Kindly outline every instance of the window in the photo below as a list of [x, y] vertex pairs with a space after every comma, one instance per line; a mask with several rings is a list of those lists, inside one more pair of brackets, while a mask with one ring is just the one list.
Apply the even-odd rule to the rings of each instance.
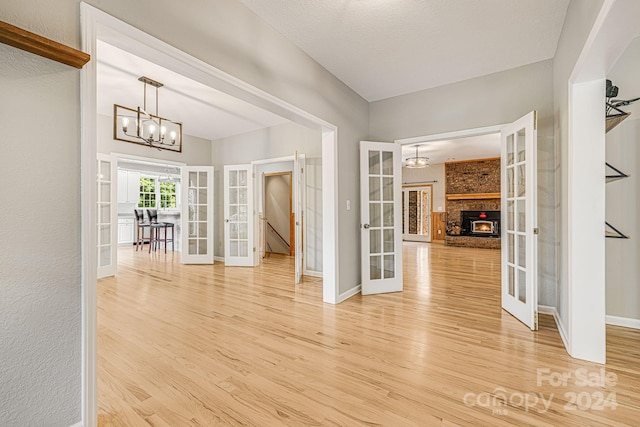
[[157, 177], [141, 176], [139, 185], [140, 197], [138, 205], [139, 208], [158, 209], [177, 209], [179, 196], [179, 183], [169, 180], [162, 180]]
[[159, 184], [160, 196], [160, 208], [177, 208], [177, 201], [176, 182], [162, 182]]
[[149, 208], [153, 209], [156, 208], [156, 179], [149, 177], [140, 177], [140, 198], [139, 202], [138, 207], [143, 208]]

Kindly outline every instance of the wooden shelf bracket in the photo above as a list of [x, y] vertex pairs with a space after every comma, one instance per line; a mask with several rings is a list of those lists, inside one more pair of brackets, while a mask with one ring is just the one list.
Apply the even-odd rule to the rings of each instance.
[[90, 55], [86, 53], [54, 41], [12, 25], [0, 20], [0, 42], [31, 53], [80, 69], [90, 60]]

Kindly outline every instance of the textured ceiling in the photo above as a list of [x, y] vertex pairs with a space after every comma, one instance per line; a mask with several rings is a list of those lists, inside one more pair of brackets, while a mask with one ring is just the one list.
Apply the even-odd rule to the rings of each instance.
[[[141, 76], [145, 76], [165, 84], [159, 91], [159, 115], [169, 119], [183, 123], [183, 133], [210, 140], [214, 140], [276, 125], [287, 122], [287, 120], [240, 100], [189, 79], [103, 42], [98, 41], [97, 85], [98, 113], [112, 117], [114, 103], [135, 109], [143, 104], [143, 84], [137, 80]], [[155, 88], [147, 86], [147, 111], [155, 114]]]
[[268, 0], [239, 0], [363, 97], [369, 101], [373, 101], [481, 76], [552, 58], [560, 35], [569, 0]]

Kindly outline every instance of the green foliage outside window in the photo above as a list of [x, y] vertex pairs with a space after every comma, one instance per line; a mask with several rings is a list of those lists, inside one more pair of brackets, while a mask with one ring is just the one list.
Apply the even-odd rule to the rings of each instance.
[[140, 177], [140, 199], [138, 207], [143, 208], [156, 208], [156, 178]]
[[177, 208], [176, 186], [176, 182], [160, 182], [160, 208]]

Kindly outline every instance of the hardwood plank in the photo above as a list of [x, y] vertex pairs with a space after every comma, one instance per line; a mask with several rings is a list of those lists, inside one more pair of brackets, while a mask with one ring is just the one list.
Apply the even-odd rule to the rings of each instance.
[[[640, 331], [608, 326], [608, 365], [601, 365], [573, 360], [566, 353], [551, 316], [540, 316], [540, 330], [534, 333], [500, 308], [500, 251], [449, 247], [436, 244], [410, 243], [404, 244], [404, 292], [352, 298], [337, 306], [322, 303], [322, 279], [306, 278], [300, 286], [294, 285], [292, 257], [270, 257], [258, 268], [181, 265], [179, 253], [140, 253], [128, 247], [119, 248], [119, 276], [98, 282], [98, 372], [99, 426], [305, 425], [390, 425], [394, 426], [537, 425], [635, 425], [640, 415]], [[615, 391], [616, 409], [570, 410], [573, 393], [585, 399]], [[583, 386], [575, 382], [576, 369], [595, 375], [602, 369], [616, 376], [615, 384]], [[539, 377], [539, 368], [549, 373], [573, 375], [573, 380], [555, 387]], [[527, 408], [516, 399], [541, 395], [551, 400], [547, 410], [538, 400], [537, 406]]]

